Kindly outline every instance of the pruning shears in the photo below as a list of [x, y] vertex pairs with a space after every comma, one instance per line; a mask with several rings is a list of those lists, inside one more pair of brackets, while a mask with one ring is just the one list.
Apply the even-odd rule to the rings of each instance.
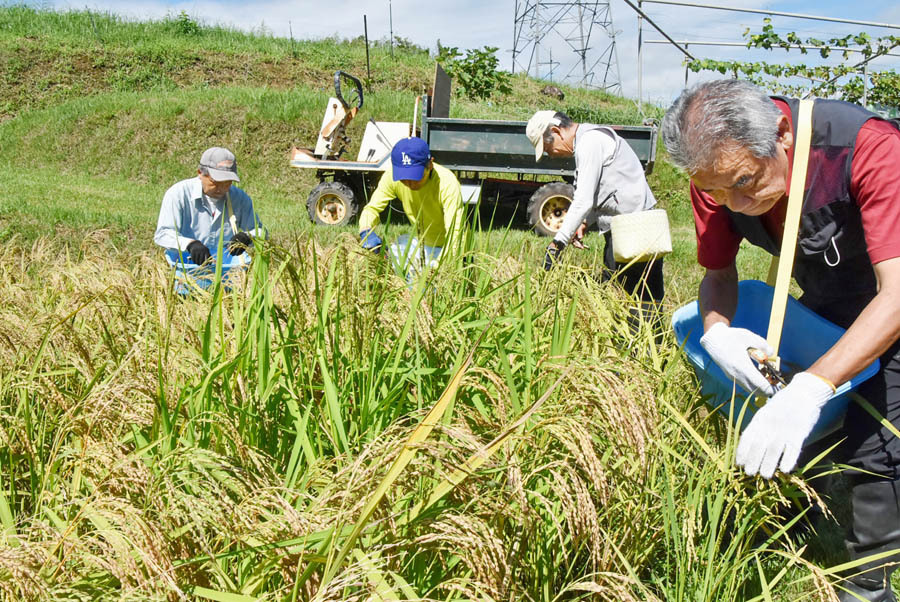
[[778, 389], [782, 388], [787, 385], [787, 381], [781, 369], [781, 358], [778, 356], [768, 356], [763, 350], [753, 347], [748, 347], [747, 352], [752, 361], [753, 360], [761, 374], [766, 378], [769, 383]]

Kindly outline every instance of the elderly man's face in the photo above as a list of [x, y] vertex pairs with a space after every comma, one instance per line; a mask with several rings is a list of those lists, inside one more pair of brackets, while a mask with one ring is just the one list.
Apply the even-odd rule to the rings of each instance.
[[199, 170], [198, 172], [202, 188], [204, 194], [211, 198], [218, 199], [225, 197], [233, 182], [229, 180], [223, 181], [218, 181], [214, 180], [208, 175]]
[[574, 132], [570, 132], [563, 130], [557, 126], [551, 126], [550, 130], [553, 134], [552, 142], [548, 143], [544, 142], [544, 150], [547, 155], [554, 158], [561, 157], [570, 157], [574, 155]]
[[722, 149], [713, 166], [698, 171], [691, 177], [694, 185], [711, 196], [717, 204], [726, 206], [733, 211], [753, 216], [762, 215], [771, 209], [786, 196], [789, 167], [787, 152], [794, 143], [787, 118], [783, 117], [779, 121], [779, 136], [774, 157], [757, 158], [745, 148], [735, 145]]

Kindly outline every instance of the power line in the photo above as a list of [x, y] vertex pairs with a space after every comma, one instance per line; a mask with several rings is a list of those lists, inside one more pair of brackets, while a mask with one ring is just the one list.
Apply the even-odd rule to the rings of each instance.
[[[699, 40], [679, 40], [678, 43], [687, 46], [710, 46], [733, 47], [739, 47], [748, 48], [747, 43], [743, 42], [702, 41]], [[836, 54], [845, 52], [858, 53], [863, 53], [864, 51], [860, 49], [811, 45], [793, 45], [787, 45], [787, 48], [794, 49], [820, 50], [825, 48], [829, 48]], [[647, 40], [643, 43], [652, 44], [669, 44], [669, 40]], [[872, 57], [873, 59], [882, 56], [887, 56], [900, 57], [900, 54], [885, 52]], [[783, 46], [778, 46], [778, 48], [786, 48]]]

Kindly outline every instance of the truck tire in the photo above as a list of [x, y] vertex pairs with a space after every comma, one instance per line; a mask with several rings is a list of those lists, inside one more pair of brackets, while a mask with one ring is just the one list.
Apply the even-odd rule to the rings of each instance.
[[537, 189], [530, 198], [527, 211], [530, 225], [534, 228], [535, 232], [543, 236], [554, 236], [561, 226], [574, 196], [574, 186], [565, 182], [553, 182], [544, 185]]
[[351, 188], [343, 183], [335, 181], [329, 181], [320, 183], [312, 189], [306, 202], [309, 216], [313, 223], [332, 226], [343, 226], [349, 224], [358, 211], [358, 204], [355, 196]]

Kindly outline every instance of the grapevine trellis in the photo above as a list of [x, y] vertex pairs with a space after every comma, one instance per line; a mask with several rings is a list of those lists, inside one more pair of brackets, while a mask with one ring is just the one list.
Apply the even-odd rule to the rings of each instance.
[[[842, 62], [834, 65], [814, 65], [781, 63], [764, 61], [739, 61], [708, 59], [686, 60], [686, 66], [691, 72], [713, 71], [747, 79], [770, 90], [791, 95], [813, 95], [821, 97], [839, 97], [847, 101], [859, 103], [865, 98], [867, 102], [890, 106], [900, 106], [900, 74], [892, 70], [859, 72], [871, 61], [886, 54], [900, 45], [900, 38], [892, 35], [873, 38], [865, 32], [822, 40], [811, 38], [802, 39], [791, 31], [783, 37], [775, 32], [770, 19], [766, 17], [761, 33], [751, 33], [748, 27], [742, 35], [747, 41], [747, 47], [772, 51], [780, 49], [787, 51], [796, 50], [805, 55], [814, 48], [824, 60], [838, 53], [842, 58]], [[796, 85], [785, 82], [787, 77], [800, 77], [810, 81], [808, 85]], [[851, 51], [862, 54], [862, 61], [850, 65]]]

